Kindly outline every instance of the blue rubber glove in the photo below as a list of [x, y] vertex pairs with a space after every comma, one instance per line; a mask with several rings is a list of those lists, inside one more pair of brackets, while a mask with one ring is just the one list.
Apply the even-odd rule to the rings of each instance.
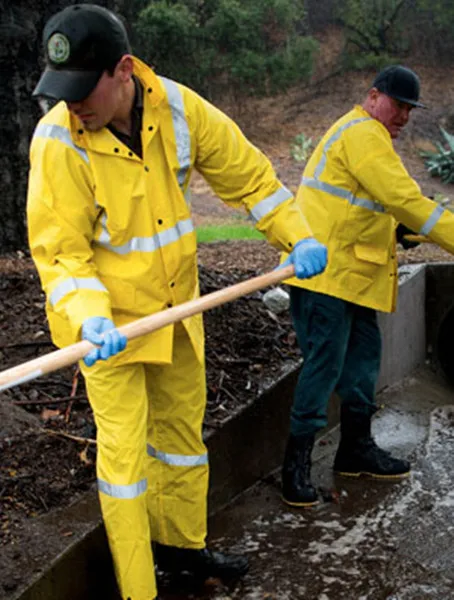
[[324, 271], [327, 263], [327, 248], [314, 238], [307, 238], [299, 241], [295, 246], [293, 250], [281, 267], [294, 264], [296, 277], [302, 279], [310, 278]]
[[82, 338], [100, 347], [91, 350], [83, 359], [84, 363], [89, 367], [99, 360], [105, 360], [125, 349], [127, 342], [127, 338], [116, 329], [114, 324], [111, 320], [104, 317], [90, 317], [83, 322], [82, 329]]

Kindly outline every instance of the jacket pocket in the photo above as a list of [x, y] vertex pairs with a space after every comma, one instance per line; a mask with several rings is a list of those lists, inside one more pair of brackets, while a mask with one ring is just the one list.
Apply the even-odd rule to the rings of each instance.
[[386, 265], [389, 260], [389, 252], [388, 248], [381, 248], [373, 246], [360, 244], [354, 244], [354, 252], [357, 259], [367, 262], [379, 265]]

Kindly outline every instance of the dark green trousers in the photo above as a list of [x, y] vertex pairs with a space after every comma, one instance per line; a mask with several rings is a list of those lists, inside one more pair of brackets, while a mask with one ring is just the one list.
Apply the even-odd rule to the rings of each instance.
[[290, 421], [290, 430], [293, 435], [304, 435], [313, 434], [327, 425], [327, 409], [331, 394], [336, 391], [344, 407], [363, 414], [371, 415], [376, 411], [375, 400], [375, 389], [380, 367], [381, 351], [381, 337], [377, 322], [376, 311], [330, 296], [291, 286], [290, 290], [291, 304], [291, 312], [298, 341], [304, 360], [295, 391]]

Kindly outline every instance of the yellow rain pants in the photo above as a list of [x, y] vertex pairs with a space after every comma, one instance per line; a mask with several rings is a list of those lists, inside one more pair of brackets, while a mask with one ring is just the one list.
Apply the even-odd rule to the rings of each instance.
[[205, 547], [208, 480], [208, 461], [206, 448], [202, 439], [202, 424], [206, 401], [205, 368], [197, 359], [189, 338], [183, 326], [176, 325], [174, 338], [173, 361], [171, 365], [143, 364], [130, 364], [110, 368], [108, 362], [99, 362], [89, 368], [81, 364], [96, 422], [98, 447], [97, 472], [100, 503], [120, 591], [124, 600], [152, 600], [157, 596], [151, 540], [174, 546], [197, 549]]

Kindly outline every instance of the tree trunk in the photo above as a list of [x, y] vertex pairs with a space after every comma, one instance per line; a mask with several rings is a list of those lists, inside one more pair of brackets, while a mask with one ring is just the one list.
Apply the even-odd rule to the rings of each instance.
[[[30, 141], [40, 114], [38, 103], [30, 96], [39, 78], [43, 66], [41, 36], [44, 24], [51, 15], [73, 2], [61, 0], [0, 0], [0, 187], [0, 253], [27, 248], [27, 241], [25, 211], [28, 171], [29, 166], [28, 155]], [[117, 9], [122, 7], [122, 2], [97, 0], [97, 3]]]

